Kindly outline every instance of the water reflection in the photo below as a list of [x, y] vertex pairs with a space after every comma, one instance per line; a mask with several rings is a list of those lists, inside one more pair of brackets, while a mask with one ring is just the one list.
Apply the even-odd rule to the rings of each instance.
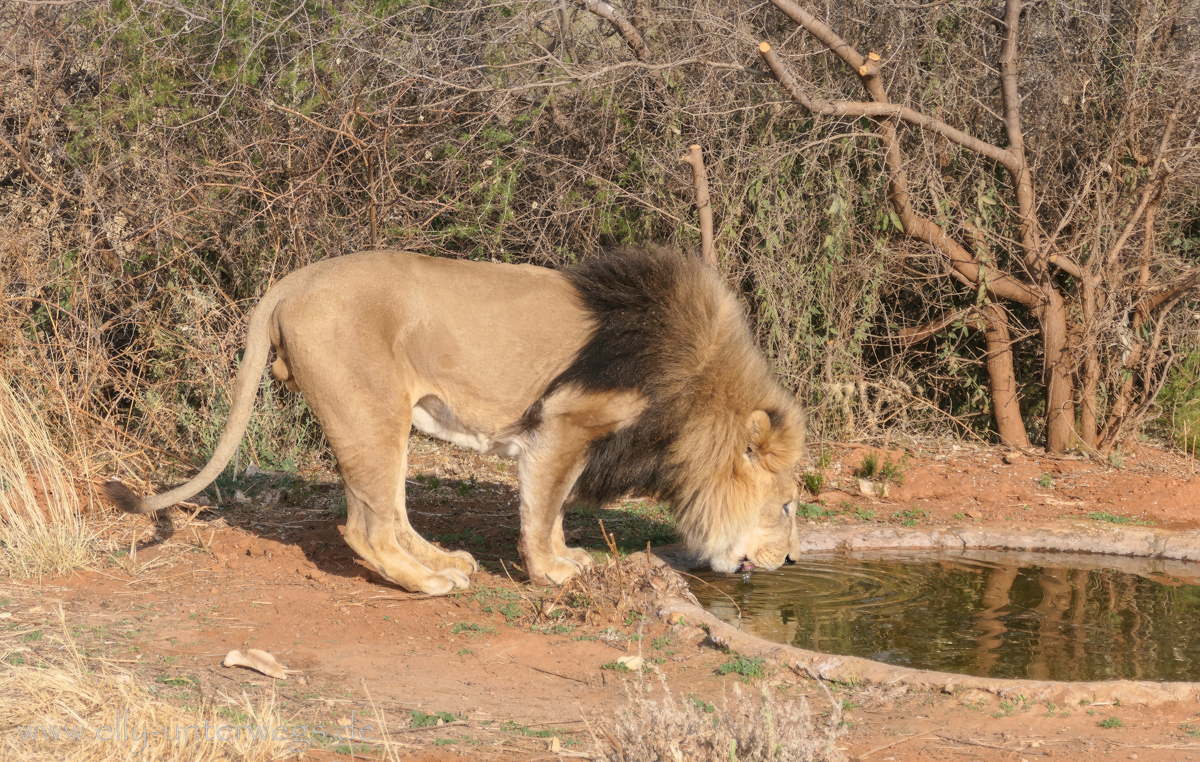
[[1124, 679], [1200, 681], [1200, 567], [1194, 564], [1079, 554], [1047, 554], [970, 551], [955, 553], [884, 553], [808, 556], [797, 565], [772, 572], [756, 572], [747, 584], [737, 575], [702, 575], [721, 592], [697, 583], [692, 590], [710, 612], [735, 623], [741, 608], [743, 629], [769, 639], [823, 652], [862, 656], [898, 665], [996, 677], [1072, 680]]

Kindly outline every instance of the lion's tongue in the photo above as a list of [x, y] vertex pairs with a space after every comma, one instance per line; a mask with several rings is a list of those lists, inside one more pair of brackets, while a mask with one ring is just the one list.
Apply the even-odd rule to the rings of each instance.
[[748, 561], [744, 561], [741, 567], [740, 572], [747, 573], [753, 570], [755, 566], [752, 562]]

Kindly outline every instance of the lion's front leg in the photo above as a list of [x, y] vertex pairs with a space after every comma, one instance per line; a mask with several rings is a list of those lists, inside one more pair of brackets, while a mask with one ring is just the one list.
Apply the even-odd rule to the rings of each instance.
[[582, 567], [592, 566], [594, 560], [591, 553], [584, 548], [567, 546], [563, 526], [563, 520], [567, 511], [567, 506], [565, 502], [559, 510], [551, 536], [551, 544], [555, 555], [569, 558]]
[[530, 581], [536, 584], [562, 584], [571, 576], [592, 562], [591, 555], [581, 548], [568, 548], [565, 543], [562, 526], [565, 500], [582, 470], [586, 442], [570, 442], [570, 432], [548, 432], [542, 429], [539, 433], [539, 445], [535, 451], [524, 453], [519, 462], [521, 532], [519, 548]]

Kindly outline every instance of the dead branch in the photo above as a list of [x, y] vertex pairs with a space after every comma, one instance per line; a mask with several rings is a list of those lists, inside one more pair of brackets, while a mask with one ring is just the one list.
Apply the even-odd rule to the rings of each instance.
[[645, 62], [650, 60], [650, 52], [640, 32], [618, 11], [606, 2], [602, 0], [584, 0], [584, 5], [588, 11], [610, 22], [616, 29], [639, 61]]
[[[762, 42], [759, 47], [761, 55], [781, 85], [800, 104], [813, 113], [832, 116], [896, 117], [906, 122], [941, 135], [951, 142], [994, 159], [1007, 167], [1014, 164], [1014, 158], [1008, 151], [971, 136], [945, 123], [900, 104], [845, 101], [817, 102], [808, 97], [798, 85], [771, 48], [769, 42]], [[859, 75], [870, 76], [872, 67], [864, 64]]]
[[1078, 280], [1082, 280], [1085, 276], [1079, 265], [1072, 259], [1065, 255], [1050, 254], [1047, 258], [1048, 263], [1054, 265]]
[[1147, 315], [1156, 310], [1165, 303], [1172, 301], [1190, 290], [1200, 288], [1200, 267], [1192, 269], [1165, 285], [1164, 289], [1142, 300], [1135, 309], [1143, 315]]
[[851, 46], [842, 39], [829, 25], [813, 16], [804, 9], [791, 0], [772, 0], [773, 4], [780, 10], [791, 18], [838, 56], [856, 71], [861, 70], [866, 63], [865, 59]]
[[973, 328], [979, 329], [983, 328], [983, 321], [978, 319], [972, 320], [968, 319], [977, 309], [973, 306], [968, 308], [952, 312], [935, 321], [919, 326], [905, 328], [898, 331], [896, 341], [902, 346], [907, 346], [922, 341], [942, 332], [956, 323], [963, 322]]
[[1009, 145], [1007, 152], [1011, 158], [1006, 165], [1016, 180], [1022, 244], [1027, 265], [1032, 275], [1046, 287], [1049, 273], [1045, 256], [1040, 245], [1034, 202], [1032, 178], [1026, 161], [1020, 111], [1021, 99], [1018, 90], [1018, 23], [1023, 4], [1020, 0], [1006, 0], [1005, 7], [1006, 32], [1000, 55], [1002, 97], [1004, 108], [1004, 122]]
[[[1003, 298], [1012, 299], [1030, 306], [1037, 306], [1041, 300], [1041, 292], [1011, 276], [979, 263], [964, 247], [947, 234], [939, 224], [917, 214], [913, 208], [894, 122], [886, 116], [896, 116], [895, 110], [882, 114], [878, 132], [885, 148], [885, 163], [889, 181], [889, 197], [907, 235], [930, 244], [947, 257], [953, 267], [976, 286], [985, 283], [988, 289]], [[803, 105], [798, 96], [798, 90], [791, 75], [774, 54], [768, 42], [762, 42], [759, 49], [761, 54], [782, 85]], [[890, 108], [877, 76], [868, 68], [866, 83], [874, 96]], [[830, 31], [833, 40], [847, 52], [842, 57], [847, 60], [862, 60], [855, 51]], [[787, 4], [799, 12], [803, 12], [787, 0], [773, 0], [778, 5]]]
[[701, 145], [694, 144], [689, 147], [689, 152], [681, 156], [680, 160], [691, 166], [695, 193], [695, 200], [701, 233], [703, 261], [715, 270], [718, 266], [714, 248], [713, 218], [706, 171], [703, 160]]

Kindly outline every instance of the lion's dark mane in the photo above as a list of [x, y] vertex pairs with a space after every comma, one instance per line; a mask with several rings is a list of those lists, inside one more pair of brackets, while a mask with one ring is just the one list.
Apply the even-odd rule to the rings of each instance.
[[[714, 400], [714, 366], [730, 354], [723, 351], [722, 343], [752, 344], [738, 305], [737, 325], [740, 335], [730, 337], [721, 324], [722, 310], [729, 311], [730, 295], [720, 279], [696, 258], [663, 247], [641, 250], [617, 249], [578, 264], [565, 272], [590, 316], [594, 329], [568, 368], [552, 380], [538, 402], [526, 414], [527, 423], [536, 425], [543, 401], [564, 385], [586, 392], [637, 390], [647, 402], [636, 422], [591, 443], [583, 471], [575, 484], [572, 500], [597, 505], [632, 491], [669, 498], [678, 497], [688, 477], [671, 448], [698, 409], [726, 402]], [[728, 410], [727, 415], [749, 416], [757, 404], [774, 418], [771, 401], [752, 394], [744, 409]], [[760, 368], [747, 368], [752, 378], [766, 367], [759, 356]]]

